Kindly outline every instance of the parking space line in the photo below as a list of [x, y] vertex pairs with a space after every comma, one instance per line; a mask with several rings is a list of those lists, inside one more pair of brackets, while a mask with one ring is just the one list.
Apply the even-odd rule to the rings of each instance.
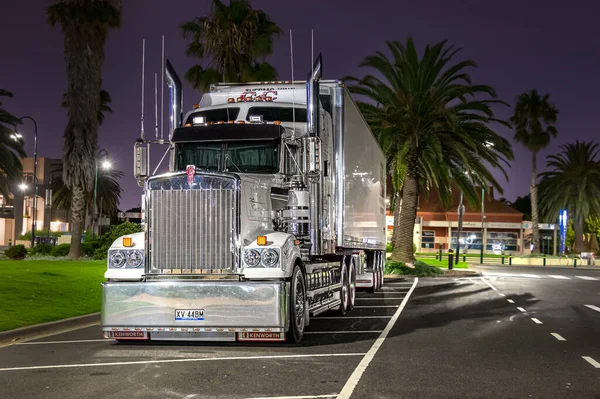
[[551, 335], [555, 337], [557, 340], [562, 341], [566, 341], [566, 339], [560, 335], [556, 333], [551, 333]]
[[512, 304], [516, 303], [513, 301], [515, 300], [510, 299], [507, 299], [508, 302]]
[[391, 318], [394, 316], [325, 316], [323, 317], [311, 317], [311, 320], [320, 320], [339, 319], [363, 319], [384, 318]]
[[524, 308], [520, 307], [517, 307], [518, 310], [522, 312], [527, 312]]
[[594, 277], [586, 276], [575, 276], [575, 277], [585, 280], [593, 281], [597, 281], [598, 279]]
[[565, 276], [559, 275], [548, 275], [548, 276], [553, 278], [556, 279], [564, 279], [569, 280], [570, 278]]
[[24, 342], [14, 344], [16, 345], [33, 345], [52, 344], [56, 344], [77, 343], [102, 342], [111, 342], [115, 340], [107, 339], [90, 339], [88, 340], [76, 340], [54, 341], [48, 341], [28, 342]]
[[481, 280], [485, 283], [491, 288], [495, 291], [497, 291], [497, 288], [495, 287], [488, 281], [483, 277], [480, 277]]
[[600, 307], [595, 306], [593, 305], [589, 305], [588, 304], [584, 305], [584, 306], [589, 308], [598, 312], [600, 312]]
[[262, 397], [246, 398], [249, 399], [303, 399], [324, 398], [335, 398], [339, 395], [335, 394], [330, 394], [328, 395], [319, 395], [297, 396], [286, 396], [266, 397]]
[[398, 308], [399, 305], [363, 305], [361, 306], [355, 306], [355, 308]]
[[318, 331], [304, 332], [304, 334], [350, 334], [354, 333], [358, 334], [373, 333], [380, 333], [384, 330], [357, 331], [353, 331], [347, 330], [349, 331], [343, 330], [345, 331]]
[[324, 353], [322, 354], [307, 354], [285, 355], [246, 356], [216, 357], [181, 359], [148, 360], [142, 361], [128, 361], [120, 362], [98, 363], [69, 364], [38, 366], [28, 366], [4, 368], [0, 368], [0, 372], [29, 370], [50, 369], [71, 368], [94, 367], [116, 366], [125, 365], [144, 365], [151, 364], [174, 363], [213, 361], [242, 360], [257, 360], [280, 359], [292, 359], [318, 357], [341, 357], [362, 356], [366, 353]]
[[506, 295], [503, 293], [499, 293], [498, 292], [499, 296], [505, 297]]
[[540, 276], [539, 275], [531, 274], [521, 274], [520, 276], [528, 278], [540, 278]]
[[395, 324], [406, 305], [418, 282], [418, 278], [414, 278], [412, 287], [391, 319], [388, 323], [383, 331], [355, 369], [338, 396], [338, 399], [349, 399], [360, 380], [363, 374], [375, 356], [377, 352], [382, 345], [391, 330]]
[[533, 321], [537, 324], [543, 324], [539, 319], [535, 318], [531, 318], [532, 322]]
[[405, 297], [403, 296], [401, 297], [387, 297], [369, 298], [364, 297], [366, 298], [357, 297], [356, 300], [377, 300], [394, 299], [404, 299]]
[[595, 360], [591, 357], [587, 356], [583, 356], [581, 357], [589, 363], [596, 368], [600, 368], [600, 363]]

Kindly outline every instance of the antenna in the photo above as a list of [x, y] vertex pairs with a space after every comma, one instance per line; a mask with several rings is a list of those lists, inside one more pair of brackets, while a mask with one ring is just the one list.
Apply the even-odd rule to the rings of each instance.
[[311, 62], [312, 74], [314, 77], [314, 62], [313, 64], [314, 56], [314, 29], [311, 29]]
[[161, 73], [161, 110], [160, 133], [160, 140], [163, 141], [164, 139], [163, 133], [164, 121], [164, 85], [165, 55], [165, 37], [163, 34], [162, 39], [162, 50]]
[[144, 86], [145, 78], [144, 74], [145, 68], [145, 39], [143, 39], [142, 64], [142, 78], [141, 99], [141, 137], [142, 141], [145, 139], [144, 134]]
[[158, 97], [157, 80], [157, 73], [154, 73], [154, 80], [155, 86], [154, 84], [155, 92], [155, 137], [157, 141], [158, 139], [158, 100], [157, 95]]
[[293, 40], [292, 31], [290, 28], [290, 47], [291, 65], [291, 69], [292, 91], [292, 111], [293, 127], [292, 138], [295, 138], [295, 97], [294, 76], [294, 68], [293, 47]]

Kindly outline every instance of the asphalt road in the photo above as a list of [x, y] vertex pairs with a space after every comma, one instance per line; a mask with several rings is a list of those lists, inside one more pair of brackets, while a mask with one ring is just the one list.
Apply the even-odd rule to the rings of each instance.
[[0, 348], [0, 398], [237, 398], [472, 398], [600, 398], [600, 363], [600, 310], [600, 273], [595, 271], [510, 267], [481, 267], [485, 277], [466, 278], [419, 279], [410, 297], [406, 298], [414, 280], [387, 280], [383, 291], [376, 294], [359, 293], [358, 307], [342, 319], [328, 313], [313, 321], [301, 346], [275, 344], [216, 344], [212, 343], [125, 345], [101, 339], [98, 326]]

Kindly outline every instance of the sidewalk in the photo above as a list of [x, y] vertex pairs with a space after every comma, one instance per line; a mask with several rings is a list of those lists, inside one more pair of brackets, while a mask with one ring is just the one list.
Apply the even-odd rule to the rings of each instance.
[[600, 271], [600, 266], [596, 265], [597, 266], [577, 266], [577, 267], [562, 265], [545, 265], [547, 266], [539, 265], [532, 265], [514, 264], [510, 265], [507, 263], [503, 264], [499, 263], [482, 263], [476, 262], [474, 263], [468, 263], [470, 268], [476, 270], [480, 267], [484, 267], [488, 266], [493, 267], [518, 268], [529, 268], [552, 269], [564, 269], [587, 270], [593, 270]]

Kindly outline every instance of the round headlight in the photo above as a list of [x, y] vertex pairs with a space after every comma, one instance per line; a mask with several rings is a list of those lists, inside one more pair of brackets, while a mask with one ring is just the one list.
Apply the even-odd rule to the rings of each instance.
[[119, 268], [123, 266], [126, 262], [126, 257], [123, 251], [117, 250], [116, 251], [112, 251], [109, 258], [110, 264], [112, 267]]
[[260, 253], [256, 250], [252, 249], [248, 250], [246, 250], [244, 254], [244, 260], [247, 265], [251, 267], [257, 266], [259, 263], [261, 259]]
[[277, 265], [278, 259], [278, 252], [272, 249], [266, 249], [262, 254], [262, 260], [263, 264], [267, 267], [272, 267]]
[[127, 252], [127, 262], [128, 266], [134, 267], [138, 267], [142, 264], [144, 257], [142, 251], [138, 250], [132, 250]]

